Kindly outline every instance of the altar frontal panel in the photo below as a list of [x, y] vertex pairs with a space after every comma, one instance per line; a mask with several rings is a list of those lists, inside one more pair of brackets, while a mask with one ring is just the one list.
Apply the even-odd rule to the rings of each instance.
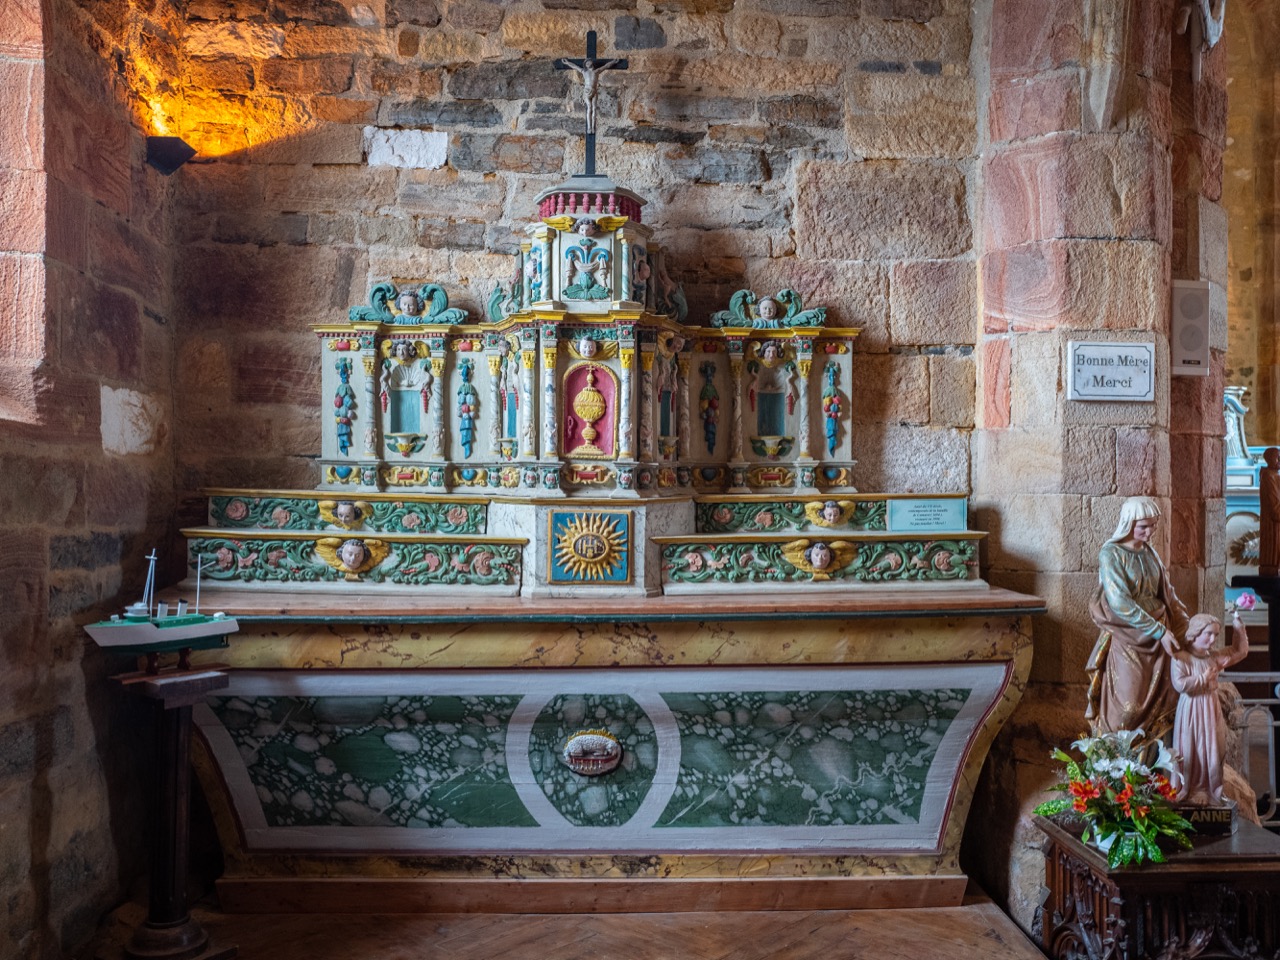
[[[432, 853], [772, 853], [827, 854], [938, 851], [967, 752], [1008, 682], [1009, 663], [782, 668], [489, 671], [482, 673], [233, 671], [229, 688], [196, 709], [196, 719], [230, 792], [247, 852]], [[565, 745], [577, 734], [605, 735], [621, 749], [617, 767], [598, 776], [575, 772], [564, 759]]]

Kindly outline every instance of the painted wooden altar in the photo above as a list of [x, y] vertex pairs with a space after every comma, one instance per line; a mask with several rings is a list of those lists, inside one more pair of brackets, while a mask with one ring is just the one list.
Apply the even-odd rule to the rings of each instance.
[[[956, 905], [966, 887], [957, 852], [975, 781], [991, 741], [1019, 698], [1031, 658], [1029, 616], [1041, 609], [1037, 600], [1000, 590], [869, 591], [837, 597], [662, 598], [613, 602], [608, 610], [573, 612], [555, 600], [448, 600], [428, 607], [371, 594], [322, 610], [308, 592], [232, 596], [242, 628], [231, 649], [230, 687], [196, 711], [205, 749], [200, 766], [227, 857], [219, 894], [229, 910], [497, 910], [529, 912]], [[623, 763], [607, 777], [579, 777], [560, 760], [565, 740], [579, 729], [606, 729], [622, 743]]]
[[666, 252], [642, 217], [643, 198], [589, 171], [545, 192], [483, 319], [451, 306], [444, 286], [423, 278], [386, 278], [342, 321], [315, 327], [324, 410], [317, 491], [211, 490], [207, 525], [186, 531], [190, 576], [201, 570], [205, 602], [235, 613], [241, 628], [227, 654], [229, 686], [199, 706], [200, 768], [227, 858], [219, 893], [230, 910], [638, 910], [798, 908], [959, 904], [966, 885], [957, 854], [976, 779], [992, 739], [1017, 702], [1030, 669], [1030, 617], [1044, 609], [1039, 599], [990, 588], [978, 575], [980, 531], [971, 531], [963, 493], [866, 494], [855, 489], [854, 405], [878, 385], [853, 383], [855, 329], [837, 327], [790, 288], [764, 297], [743, 289], [711, 317], [691, 318]]

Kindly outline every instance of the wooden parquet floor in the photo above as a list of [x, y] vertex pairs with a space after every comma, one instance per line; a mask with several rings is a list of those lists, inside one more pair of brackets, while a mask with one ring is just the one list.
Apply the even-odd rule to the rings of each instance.
[[[382, 915], [228, 915], [200, 908], [194, 912], [219, 945], [237, 944], [241, 960], [488, 960], [839, 960], [1042, 960], [1043, 956], [1008, 917], [986, 899], [973, 897], [962, 907], [889, 910], [560, 915], [476, 914]], [[95, 958], [115, 960], [133, 924], [143, 919], [142, 908], [121, 908], [92, 954]]]

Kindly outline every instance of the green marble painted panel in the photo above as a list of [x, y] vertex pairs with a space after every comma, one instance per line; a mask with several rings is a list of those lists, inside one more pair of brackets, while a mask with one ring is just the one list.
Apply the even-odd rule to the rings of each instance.
[[[652, 722], [639, 705], [628, 695], [573, 694], [557, 696], [544, 708], [533, 726], [530, 744], [530, 763], [535, 779], [545, 796], [568, 821], [577, 826], [612, 826], [626, 823], [635, 813], [651, 788], [657, 765], [657, 743]], [[603, 728], [621, 743], [624, 751], [619, 766], [609, 773], [598, 776], [585, 776], [574, 772], [563, 763], [561, 755], [567, 739], [578, 731]]]
[[508, 724], [521, 696], [411, 696], [379, 697], [213, 697], [208, 702], [232, 738], [245, 764], [270, 826], [485, 827], [537, 825], [520, 800], [511, 781], [505, 750]]
[[676, 717], [681, 743], [681, 770], [672, 798], [656, 826], [693, 827], [824, 825], [843, 826], [918, 822], [927, 776], [942, 738], [971, 692], [965, 689], [903, 690], [798, 692], [670, 693], [662, 695]]

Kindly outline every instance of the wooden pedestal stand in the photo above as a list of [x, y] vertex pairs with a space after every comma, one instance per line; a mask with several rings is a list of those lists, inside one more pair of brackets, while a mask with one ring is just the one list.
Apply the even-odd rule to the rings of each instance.
[[1272, 960], [1280, 957], [1280, 839], [1251, 822], [1240, 822], [1238, 831], [1230, 836], [1193, 839], [1193, 850], [1170, 852], [1167, 863], [1110, 869], [1102, 852], [1081, 842], [1079, 833], [1044, 818], [1036, 818], [1036, 825], [1047, 835], [1046, 878], [1038, 945], [1054, 960], [1190, 960], [1194, 958], [1245, 958]]
[[148, 918], [135, 932], [123, 953], [133, 960], [223, 960], [237, 956], [237, 947], [215, 947], [199, 923], [189, 913], [186, 892], [189, 846], [190, 764], [189, 754], [193, 704], [202, 701], [205, 696], [228, 685], [228, 675], [215, 669], [180, 670], [163, 673], [137, 673], [116, 677], [130, 694], [146, 697], [155, 703], [157, 729], [152, 810], [154, 833], [152, 837]]

